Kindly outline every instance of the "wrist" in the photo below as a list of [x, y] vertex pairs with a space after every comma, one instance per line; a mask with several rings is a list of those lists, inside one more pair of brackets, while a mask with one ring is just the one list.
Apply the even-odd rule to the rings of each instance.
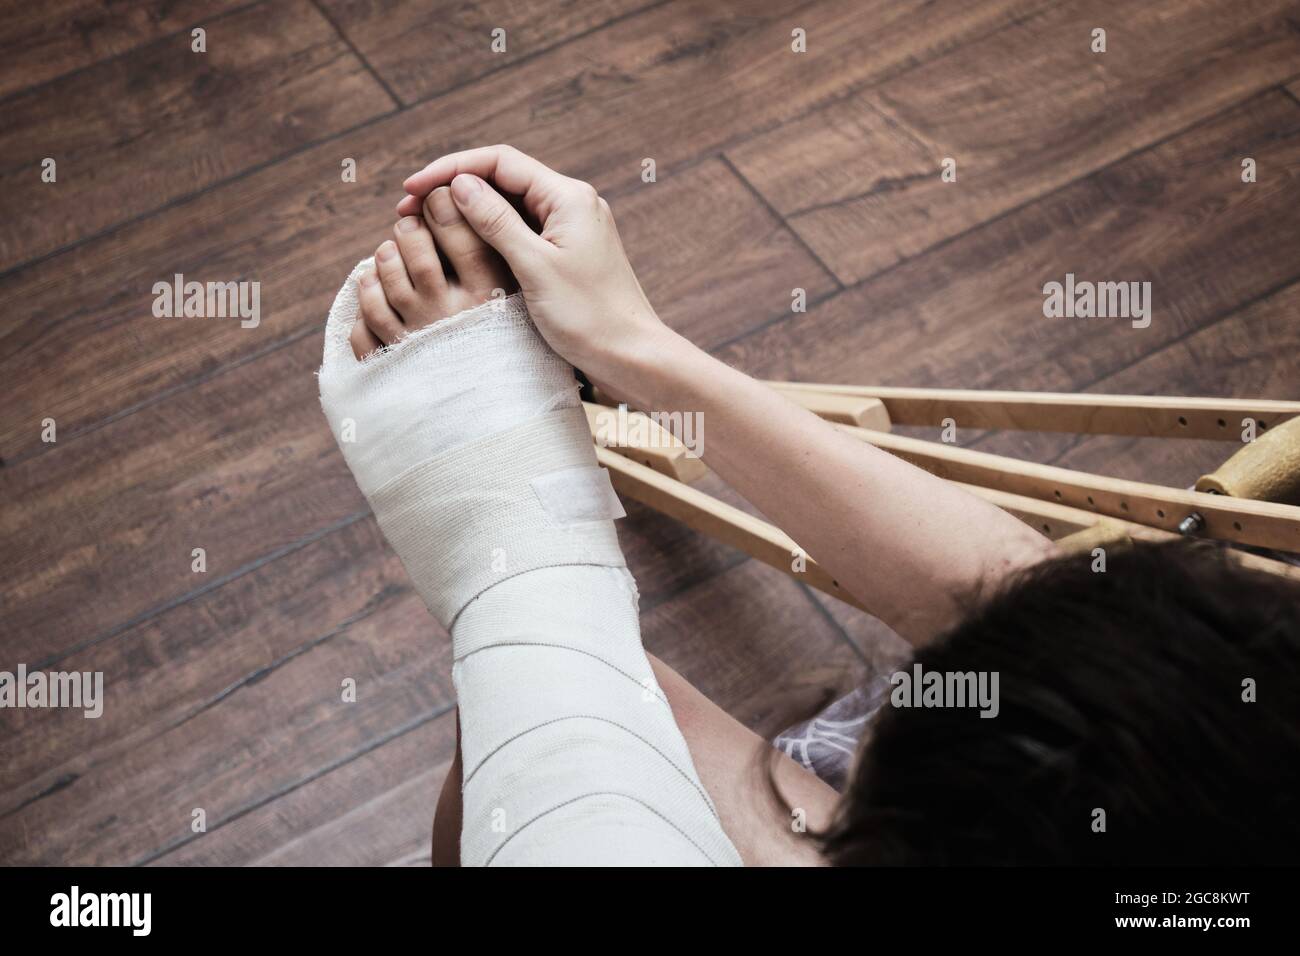
[[607, 383], [633, 407], [643, 410], [668, 410], [676, 404], [674, 378], [686, 368], [698, 350], [691, 342], [653, 317], [653, 322], [646, 323], [637, 334], [626, 338], [621, 342], [617, 358], [609, 367]]

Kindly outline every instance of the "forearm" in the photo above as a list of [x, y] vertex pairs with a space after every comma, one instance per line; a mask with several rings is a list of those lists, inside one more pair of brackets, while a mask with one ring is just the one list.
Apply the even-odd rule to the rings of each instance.
[[[462, 184], [465, 218], [511, 265], [539, 330], [553, 349], [605, 386], [647, 411], [703, 413], [707, 431], [704, 460], [811, 553], [845, 587], [904, 635], [919, 642], [950, 626], [958, 616], [958, 602], [980, 584], [995, 584], [1014, 568], [1029, 564], [1052, 552], [1050, 543], [999, 510], [891, 456], [843, 434], [758, 383], [712, 359], [663, 326], [653, 312], [625, 256], [608, 204], [588, 185], [563, 177], [510, 147], [492, 147], [443, 156], [403, 184], [414, 198], [443, 183]], [[492, 177], [501, 189], [523, 197], [524, 207], [544, 226], [539, 236], [497, 191], [485, 188], [475, 175]]]
[[960, 601], [979, 586], [994, 584], [1011, 571], [1042, 559], [1054, 550], [1050, 542], [1005, 512], [895, 457], [842, 432], [753, 379], [715, 359], [676, 334], [667, 331], [649, 347], [631, 350], [619, 362], [617, 388], [634, 405], [648, 411], [703, 413], [705, 463], [798, 542], [851, 593], [902, 635], [917, 644], [952, 626], [960, 615]]

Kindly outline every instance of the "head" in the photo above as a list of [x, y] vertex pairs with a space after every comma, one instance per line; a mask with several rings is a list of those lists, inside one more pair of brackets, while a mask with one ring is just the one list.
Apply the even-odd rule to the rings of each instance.
[[981, 718], [979, 707], [883, 707], [832, 825], [823, 837], [826, 856], [837, 864], [1101, 864], [1290, 862], [1300, 859], [1300, 582], [1242, 566], [1230, 552], [1207, 543], [1140, 544], [1108, 555], [1104, 572], [1089, 554], [1061, 557], [1031, 569], [975, 607], [963, 623], [915, 656], [923, 672], [998, 674], [997, 716]]

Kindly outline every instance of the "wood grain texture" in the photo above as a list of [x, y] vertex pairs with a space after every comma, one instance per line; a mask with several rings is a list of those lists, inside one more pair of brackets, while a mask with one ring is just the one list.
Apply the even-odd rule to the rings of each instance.
[[845, 416], [833, 418], [841, 410], [833, 405], [815, 409], [809, 396], [822, 403], [831, 400], [877, 401], [885, 409], [891, 421], [906, 425], [940, 428], [948, 418], [958, 427], [1128, 435], [1171, 438], [1196, 438], [1239, 442], [1237, 423], [1247, 416], [1257, 421], [1262, 431], [1300, 415], [1300, 402], [1259, 398], [1201, 397], [949, 389], [772, 382], [768, 384], [831, 420], [873, 427]]
[[[10, 583], [10, 613], [15, 624], [14, 651], [24, 660], [45, 660], [104, 635], [132, 619], [276, 552], [365, 508], [320, 414], [314, 376], [320, 353], [320, 338], [312, 333], [189, 389], [180, 389], [129, 416], [0, 472], [0, 488], [21, 506], [0, 516], [0, 541], [29, 541], [28, 548], [6, 548], [0, 569]], [[818, 269], [721, 164], [702, 164], [675, 181], [654, 184], [662, 231], [693, 209], [727, 208], [732, 214], [701, 219], [723, 253], [711, 259], [677, 251], [655, 257], [660, 264], [642, 274], [651, 296], [662, 284], [689, 306], [710, 290], [718, 305], [704, 316], [722, 330], [756, 325], [771, 313], [755, 312], [754, 293], [767, 294], [776, 312], [792, 273], [818, 275]], [[273, 328], [271, 315], [258, 330], [219, 320], [158, 320], [147, 314], [133, 323], [163, 343], [169, 330], [178, 338], [191, 337], [194, 357], [210, 365], [214, 356], [202, 351], [205, 336], [252, 342]], [[41, 400], [48, 400], [65, 435], [71, 426], [59, 400], [100, 406], [85, 390], [70, 391], [66, 366], [64, 375], [31, 376], [39, 391], [17, 403], [33, 402], [26, 417], [39, 428]], [[141, 342], [104, 328], [98, 341], [118, 344], [134, 360], [156, 368], [165, 365], [165, 355], [140, 350]], [[96, 362], [93, 346], [60, 352], [56, 341], [35, 342], [36, 359]], [[108, 388], [119, 392], [123, 365], [105, 360], [102, 351], [93, 373]], [[646, 199], [624, 197], [647, 236], [655, 236]], [[202, 578], [189, 571], [193, 547], [205, 547], [209, 570]], [[326, 308], [322, 301], [313, 316], [300, 301], [291, 311], [310, 331]], [[104, 599], [88, 605], [73, 598], [82, 588], [108, 585]], [[320, 274], [309, 245], [298, 254], [304, 269]], [[649, 259], [653, 244], [641, 239], [632, 255]], [[263, 302], [271, 303], [283, 287], [267, 283]], [[749, 231], [744, 241], [734, 233], [737, 222]], [[154, 245], [151, 255], [178, 254]], [[341, 263], [330, 283], [349, 267]]]
[[[757, 5], [739, 0], [710, 3], [669, 3], [623, 20], [507, 72], [495, 74], [465, 90], [434, 100], [426, 114], [434, 128], [449, 130], [446, 145], [456, 149], [508, 137], [512, 143], [566, 173], [592, 182], [603, 191], [623, 189], [639, 181], [642, 159], [654, 158], [661, 179], [702, 155], [790, 119], [861, 86], [896, 75], [995, 30], [1052, 0], [1014, 4], [1005, 0], [975, 0], [937, 13], [923, 0], [821, 0], [792, 13], [778, 5]], [[812, 42], [808, 55], [791, 52], [791, 29], [805, 28]]]
[[[0, 323], [0, 376], [23, 384], [0, 408], [0, 456], [7, 460], [41, 448], [41, 420], [52, 416], [58, 423], [60, 441], [122, 411], [190, 386], [219, 370], [305, 334], [315, 335], [343, 276], [390, 234], [395, 183], [411, 164], [398, 162], [380, 125], [345, 141], [297, 157], [115, 234], [112, 242], [87, 245], [0, 280], [4, 298], [29, 305]], [[669, 324], [706, 345], [742, 334], [789, 309], [791, 287], [805, 287], [811, 300], [833, 291], [833, 280], [723, 164], [713, 160], [614, 198], [612, 203], [643, 286]], [[193, 277], [260, 281], [262, 316], [257, 328], [243, 328], [237, 319], [154, 318], [151, 285], [179, 273]], [[360, 180], [352, 185], [339, 182], [340, 156], [360, 156]], [[211, 226], [193, 230], [195, 220]]]
[[[1289, 356], [1300, 355], [1300, 283], [1295, 282], [1095, 383], [1098, 390], [1129, 388], [1175, 392], [1201, 389], [1225, 395], [1241, 395], [1254, 390], [1280, 398], [1300, 398], [1300, 382]], [[1233, 447], [1217, 441], [1175, 441], [1094, 436], [1021, 435], [1006, 433], [991, 436], [979, 445], [981, 449], [1083, 470], [1102, 470], [1117, 477], [1187, 488], [1203, 473], [1213, 470], [1232, 453]]]
[[[824, 698], [848, 692], [863, 675], [861, 663], [836, 629], [810, 609], [797, 587], [769, 569], [747, 562], [642, 614], [642, 633], [648, 650], [665, 659], [719, 704], [748, 725], [766, 735], [810, 714]], [[157, 864], [284, 865], [384, 865], [426, 862], [431, 819], [454, 741], [454, 717], [449, 712], [265, 805], [157, 859]], [[737, 633], [746, 633], [746, 643], [734, 640]]]
[[[1102, 393], [1210, 394], [1228, 396], [1264, 395], [1288, 401], [1300, 397], [1300, 383], [1290, 356], [1300, 355], [1300, 284], [1292, 284], [1089, 385]], [[985, 437], [977, 446], [984, 450], [1076, 469], [1098, 471], [1128, 479], [1186, 487], [1202, 472], [1213, 469], [1226, 456], [1223, 442], [1064, 435], [1003, 433]], [[893, 667], [909, 653], [906, 643], [875, 617], [814, 592], [814, 596], [868, 655], [874, 671], [881, 672]]]
[[662, 321], [705, 349], [742, 335], [790, 310], [792, 291], [800, 287], [812, 303], [830, 295], [837, 287], [832, 277], [783, 224], [719, 160], [708, 160], [664, 181], [636, 186], [610, 199], [629, 260]]
[[[1158, 381], [1169, 383], [1167, 387], [1212, 388], [1231, 394], [1258, 387], [1280, 397], [1300, 398], [1300, 381], [1290, 359], [1300, 353], [1300, 284], [1294, 284], [1123, 370], [1103, 384], [1125, 387]], [[1158, 480], [1177, 485], [1191, 485], [1201, 474], [1216, 469], [1232, 451], [1219, 443], [1108, 439], [1098, 436], [1075, 442], [1056, 456], [1056, 464], [1075, 469], [1105, 468], [1107, 472], [1121, 476], [1151, 476], [1136, 480]]]
[[[1300, 244], [1300, 225], [1287, 204], [1300, 172], [1300, 109], [1285, 95], [1273, 90], [1029, 206], [828, 300], [806, 315], [793, 316], [718, 352], [723, 358], [765, 378], [924, 386], [1062, 391], [1084, 388], [1296, 277], [1296, 262], [1288, 251]], [[1043, 316], [1043, 284], [1068, 273], [1091, 279], [1143, 280], [1152, 282], [1153, 318], [1149, 328], [1133, 328], [1126, 319], [1050, 319]], [[1236, 159], [1246, 149], [1278, 173], [1262, 183], [1242, 184]]]
[[[1285, 400], [1300, 399], [1300, 383], [1291, 356], [1300, 355], [1300, 282], [1296, 282], [1184, 338], [1178, 340], [1093, 384], [1096, 391], [1171, 394], [1266, 395]], [[1220, 441], [1000, 432], [986, 437], [977, 444], [981, 450], [1139, 481], [1184, 487], [1222, 462], [1231, 448]], [[880, 620], [842, 603], [814, 592], [814, 597], [869, 656], [872, 672], [883, 672], [894, 667], [908, 655], [909, 646]]]
[[[219, 188], [97, 242], [0, 279], [0, 294], [19, 308], [0, 316], [0, 373], [21, 383], [17, 402], [0, 408], [0, 459], [9, 460], [38, 446], [41, 420], [54, 416], [66, 435], [247, 357], [318, 324], [342, 275], [386, 236], [402, 179], [432, 156], [458, 148], [507, 139], [568, 174], [590, 179], [621, 209], [620, 192], [665, 202], [662, 192], [642, 192], [641, 160], [652, 152], [661, 187], [727, 140], [779, 122], [860, 83], [890, 75], [1005, 23], [1017, 9], [1006, 0], [982, 0], [937, 18], [914, 16], [922, 2], [857, 4], [839, 0], [812, 5], [800, 19], [823, 46], [816, 57], [789, 52], [789, 16], [771, 11], [757, 17], [742, 3], [713, 4], [705, 14], [685, 16], [673, 7], [655, 8], [435, 100]], [[633, 261], [644, 270], [648, 258], [635, 247], [666, 247], [695, 265], [756, 275], [745, 263], [755, 246], [732, 241], [758, 221], [758, 237], [772, 232], [761, 217], [742, 221], [678, 208], [671, 225], [648, 231], [647, 206], [633, 206], [627, 226]], [[231, 322], [158, 322], [150, 314], [152, 284], [178, 273], [203, 279], [261, 281], [263, 324], [248, 331]], [[717, 326], [713, 336], [734, 337], [750, 325], [721, 321], [717, 311], [740, 308], [759, 322], [772, 318], [743, 301], [702, 300], [707, 281], [661, 270], [669, 293], [695, 291], [683, 306]], [[800, 249], [790, 257], [778, 308], [788, 312], [792, 286], [805, 287], [811, 300], [830, 282]], [[740, 195], [732, 188], [701, 206], [713, 214], [736, 208]], [[340, 183], [340, 162], [348, 156], [358, 160], [358, 183]], [[734, 266], [716, 257], [735, 249]], [[57, 345], [48, 338], [52, 327], [64, 335]]]
[[[506, 140], [599, 187], [612, 203], [639, 279], [668, 324], [742, 368], [773, 378], [889, 384], [1296, 397], [1299, 127], [1294, 29], [1268, 0], [1215, 12], [1204, 2], [1106, 6], [1036, 1], [815, 0], [801, 5], [622, 0], [407, 5], [381, 0], [269, 0], [241, 13], [229, 4], [56, 1], [0, 25], [3, 162], [0, 243], [56, 251], [18, 270], [5, 244], [0, 289], [0, 668], [45, 662], [106, 673], [106, 714], [96, 722], [69, 710], [0, 710], [0, 860], [39, 863], [427, 865], [429, 820], [455, 736], [447, 642], [381, 539], [320, 415], [314, 381], [321, 321], [342, 276], [388, 234], [402, 178], [438, 152]], [[646, 645], [746, 724], [768, 735], [900, 659], [907, 647], [880, 624], [632, 501], [617, 531], [639, 586]], [[958, 431], [962, 445], [1134, 479], [1185, 485], [1224, 456], [1225, 444]], [[1071, 271], [1086, 279], [1150, 279], [1156, 296], [1153, 326], [1043, 318], [1041, 287]], [[152, 284], [179, 271], [191, 279], [261, 281], [262, 324], [152, 318]], [[26, 168], [47, 141], [102, 162], [94, 180], [59, 174], [77, 205], [45, 220], [29, 212]], [[1090, 12], [1104, 12], [1111, 52], [1080, 70], [1067, 35]], [[212, 13], [205, 72], [191, 74], [186, 26]], [[960, 149], [959, 182], [942, 191], [929, 180], [946, 148]], [[510, 53], [488, 60], [481, 27], [501, 18]], [[757, 512], [711, 474], [696, 487], [753, 515]], [[916, 257], [845, 291], [817, 257], [851, 281], [906, 254]], [[385, 84], [418, 104], [390, 117]], [[1240, 156], [1258, 159], [1259, 183], [1240, 184]], [[58, 444], [40, 442], [41, 418], [58, 419]], [[359, 679], [357, 704], [339, 701], [343, 677]], [[790, 313], [792, 288], [807, 289], [809, 313]], [[808, 30], [809, 53], [789, 51], [794, 26]], [[191, 548], [207, 548], [207, 573], [191, 572]], [[340, 162], [357, 159], [359, 182], [341, 183]], [[194, 807], [208, 811], [208, 833], [191, 832]], [[640, 181], [643, 158], [656, 159], [658, 182]], [[33, 37], [40, 65], [11, 38]]]
[[[313, 373], [319, 362], [320, 342], [313, 336], [97, 430], [67, 448], [0, 471], [0, 494], [16, 505], [0, 512], [0, 579], [6, 580], [6, 657], [31, 664], [59, 660], [77, 648], [115, 636], [120, 629], [235, 574], [240, 574], [367, 510], [319, 410]], [[729, 566], [738, 559], [720, 545], [684, 547], [683, 529], [654, 527], [654, 517], [633, 511], [620, 529], [646, 603], [675, 590], [700, 572]], [[191, 553], [196, 546], [206, 549], [206, 573], [193, 573]], [[94, 602], [77, 599], [84, 593], [96, 593]]]
[[[309, 338], [153, 405], [54, 452], [0, 472], [0, 493], [15, 506], [0, 513], [0, 575], [7, 583], [7, 649], [16, 661], [56, 660], [84, 642], [102, 638], [143, 613], [183, 597], [367, 508], [336, 448], [319, 409], [314, 373], [319, 364], [320, 342]], [[191, 568], [193, 548], [205, 548], [207, 572], [198, 575]], [[87, 593], [97, 594], [93, 602], [77, 598]]]
[[[475, 0], [468, 2], [441, 0], [429, 3], [406, 3], [395, 0], [321, 0], [321, 6], [405, 105], [445, 93], [490, 72], [510, 69], [522, 58], [535, 56], [551, 47], [654, 4], [656, 0]], [[505, 52], [493, 52], [493, 30], [505, 30]]]
[[[283, 0], [213, 20], [207, 30], [207, 53], [192, 52], [189, 34], [172, 35], [118, 58], [6, 101], [0, 142], [0, 262], [8, 269], [96, 233], [391, 109], [391, 100], [308, 0]], [[57, 162], [57, 182], [42, 182], [42, 161], [48, 156]], [[32, 302], [33, 315], [50, 315]]]
[[[6, 727], [14, 732], [0, 777], [0, 817], [63, 782], [87, 776], [96, 764], [120, 758], [140, 743], [180, 727], [205, 709], [220, 707], [297, 656], [328, 640], [346, 641], [346, 628], [369, 616], [379, 615], [393, 631], [410, 619], [396, 616], [394, 608], [405, 608], [410, 590], [403, 568], [385, 544], [372, 518], [367, 517], [306, 544], [280, 561], [268, 562], [244, 575], [161, 612], [113, 637], [67, 655], [59, 668], [104, 673], [104, 717], [86, 720], [78, 709], [27, 709], [6, 715]], [[432, 646], [447, 639], [432, 618], [420, 623]]]
[[1090, 508], [1113, 519], [1130, 520], [1175, 533], [1183, 519], [1197, 512], [1203, 517], [1205, 536], [1242, 545], [1300, 552], [1300, 507], [1261, 495], [1208, 494], [1069, 469], [987, 453], [981, 450], [840, 425], [841, 429], [943, 479], [1082, 509]]
[[449, 711], [421, 724], [374, 749], [328, 771], [274, 801], [257, 808], [151, 861], [151, 865], [176, 866], [312, 865], [345, 866], [429, 865], [431, 825], [439, 792], [454, 753], [456, 713]]
[[643, 413], [628, 410], [626, 406], [617, 409], [584, 401], [584, 410], [593, 440], [598, 447], [614, 450], [679, 482], [691, 483], [703, 477], [708, 470], [700, 458], [690, 453], [689, 449], [668, 430]]
[[[1078, 178], [1291, 76], [1300, 60], [1300, 37], [1291, 0], [1262, 0], [1228, 5], [1215, 0], [1165, 0], [1117, 9], [1107, 0], [1058, 5], [853, 97], [795, 121], [729, 151], [729, 157], [845, 283], [855, 282]], [[1092, 28], [1107, 27], [1107, 52], [1090, 51]], [[956, 160], [956, 182], [941, 181], [942, 159]]]
[[814, 590], [809, 590], [809, 596], [819, 605], [821, 613], [829, 618], [854, 646], [863, 660], [866, 674], [870, 676], [891, 673], [905, 664], [910, 659], [912, 652], [911, 645], [882, 621], [870, 614]]
[[[80, 776], [6, 816], [0, 828], [0, 855], [9, 863], [135, 864], [194, 839], [192, 810], [203, 808], [210, 829], [291, 790], [448, 708], [449, 642], [431, 637], [427, 613], [418, 598], [408, 593], [395, 613], [402, 626], [389, 626], [394, 618], [371, 615], [354, 622], [333, 639], [320, 642], [215, 705], [99, 761], [91, 757]], [[350, 676], [358, 683], [355, 703], [342, 702], [342, 681]]]
[[749, 514], [634, 460], [634, 454], [599, 446], [596, 450], [599, 464], [609, 472], [614, 487], [621, 498], [636, 500], [711, 538], [716, 539], [757, 560], [808, 585], [857, 606], [861, 606], [857, 599], [842, 588], [832, 575], [817, 563], [814, 555], [806, 555], [806, 567], [796, 570], [793, 560], [802, 553], [799, 545], [773, 524], [755, 519]]
[[[279, 807], [279, 794], [296, 792], [295, 780], [314, 779], [309, 767], [341, 765], [382, 738], [361, 711], [336, 714], [318, 698], [336, 694], [342, 676], [355, 677], [361, 694], [379, 693], [402, 700], [385, 708], [382, 728], [423, 717], [403, 707], [450, 704], [448, 640], [412, 593], [401, 568], [368, 516], [64, 659], [59, 668], [105, 672], [105, 717], [91, 722], [68, 710], [23, 711], [12, 728], [19, 740], [0, 786], [0, 851], [17, 861], [127, 863], [151, 859], [153, 853], [175, 846], [176, 862], [232, 862], [208, 843], [162, 826], [175, 809], [170, 773], [194, 779], [193, 787], [204, 787], [219, 767], [228, 768], [209, 785], [222, 796], [217, 817], [207, 803], [210, 828], [266, 804], [276, 819], [298, 804]], [[688, 583], [728, 575], [743, 562], [715, 543], [633, 509], [619, 532], [642, 595], [642, 608], [652, 616]], [[808, 610], [801, 593], [760, 582], [726, 590], [729, 601], [753, 601], [750, 586], [775, 594], [764, 599], [762, 615], [775, 630], [746, 629], [751, 668], [776, 643], [801, 639], [793, 622]], [[838, 669], [811, 652], [783, 687], [775, 715], [808, 711]], [[647, 645], [670, 661], [691, 659], [693, 641], [723, 637], [646, 627]], [[264, 737], [263, 745], [282, 754], [273, 774], [250, 758], [244, 774], [232, 753], [263, 722], [284, 732]], [[753, 710], [773, 681], [771, 672], [752, 673], [741, 666], [728, 690]], [[385, 844], [368, 838], [340, 845], [318, 862], [384, 862], [369, 855]], [[319, 712], [319, 727], [282, 710], [296, 701]], [[67, 808], [92, 800], [97, 810], [56, 828]], [[430, 777], [402, 793], [423, 809], [424, 833], [431, 808], [420, 801]], [[383, 819], [347, 830], [361, 838], [373, 827], [391, 833]], [[256, 689], [273, 680], [278, 705]], [[384, 819], [393, 812], [387, 796], [376, 807]], [[714, 629], [739, 612], [733, 609], [716, 618]], [[145, 779], [122, 768], [149, 766]], [[327, 662], [306, 670], [306, 657]], [[827, 633], [824, 623], [811, 627], [814, 634]], [[299, 860], [291, 853], [268, 862]], [[262, 832], [262, 851], [273, 837]], [[773, 652], [772, 668], [785, 652]]]
[[49, 0], [41, 3], [12, 3], [0, 21], [0, 49], [6, 54], [0, 58], [0, 97], [37, 85], [126, 52], [164, 36], [206, 24], [232, 10], [248, 4], [248, 0], [130, 0], [108, 4], [100, 0]]
[[848, 692], [863, 680], [863, 663], [840, 632], [813, 611], [806, 593], [781, 573], [751, 560], [721, 575], [686, 590], [642, 616], [643, 639], [648, 651], [665, 661], [740, 722], [766, 737], [812, 715], [820, 703]]

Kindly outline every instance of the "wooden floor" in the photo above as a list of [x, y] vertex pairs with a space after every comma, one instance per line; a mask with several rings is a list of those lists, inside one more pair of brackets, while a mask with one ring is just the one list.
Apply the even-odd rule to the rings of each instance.
[[[315, 379], [325, 312], [347, 270], [388, 234], [402, 177], [449, 149], [506, 141], [597, 187], [610, 199], [641, 282], [667, 322], [726, 360], [763, 377], [888, 384], [1300, 398], [1300, 5], [1294, 0], [817, 0], [801, 3], [531, 0], [407, 3], [366, 0], [133, 0], [53, 0], [9, 7], [0, 26], [0, 667], [104, 672], [106, 705], [98, 721], [69, 710], [0, 710], [0, 862], [53, 864], [424, 863], [432, 808], [455, 736], [448, 640], [422, 608], [349, 475], [319, 408]], [[895, 648], [870, 619], [634, 505], [619, 532], [642, 591], [645, 642], [741, 720], [766, 732], [854, 682]], [[962, 443], [1076, 467], [1186, 486], [1226, 453], [1201, 443], [969, 435]], [[1042, 285], [1065, 277], [1152, 282], [1153, 322], [1044, 318]], [[262, 320], [256, 329], [229, 319], [154, 318], [152, 286], [178, 273], [197, 281], [260, 281]], [[806, 289], [808, 312], [791, 313], [793, 288]], [[494, 27], [507, 30], [507, 53], [490, 51]], [[793, 29], [807, 30], [807, 53], [791, 52]], [[655, 159], [658, 182], [641, 182], [643, 158]], [[206, 30], [206, 53], [191, 52], [193, 27]], [[1255, 159], [1258, 181], [1242, 183], [1242, 159]], [[1090, 50], [1095, 27], [1107, 30], [1107, 52]], [[344, 679], [356, 679], [357, 702], [341, 702]], [[947, 157], [956, 160], [957, 182], [940, 181]], [[41, 181], [44, 159], [56, 160], [56, 182]], [[57, 442], [42, 441], [43, 420], [56, 421]], [[205, 549], [206, 572], [192, 570], [193, 548]], [[356, 160], [357, 182], [340, 178], [345, 160]]]

